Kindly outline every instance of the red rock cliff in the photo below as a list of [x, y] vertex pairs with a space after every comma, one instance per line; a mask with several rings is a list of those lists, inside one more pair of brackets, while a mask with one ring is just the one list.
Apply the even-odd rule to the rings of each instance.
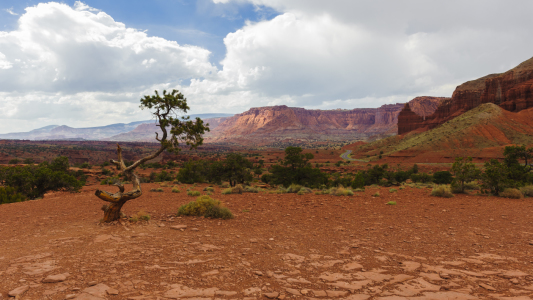
[[533, 106], [533, 57], [513, 69], [501, 74], [493, 74], [471, 81], [465, 83], [457, 87], [452, 96], [451, 100], [443, 102], [432, 115], [422, 118], [418, 117], [413, 114], [413, 109], [410, 105], [406, 105], [400, 113], [398, 123], [398, 134], [404, 134], [416, 129], [428, 130], [446, 122], [483, 103], [493, 103], [509, 111], [517, 112]]

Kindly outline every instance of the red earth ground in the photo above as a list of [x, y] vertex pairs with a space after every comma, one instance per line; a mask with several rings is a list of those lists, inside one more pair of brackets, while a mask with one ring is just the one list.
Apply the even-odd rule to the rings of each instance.
[[[457, 195], [450, 199], [430, 196], [430, 189], [405, 186], [394, 191], [387, 188], [369, 188], [352, 196], [277, 194], [261, 193], [223, 196], [218, 186], [211, 196], [224, 202], [236, 215], [232, 220], [217, 220], [194, 217], [176, 217], [177, 207], [194, 199], [186, 195], [187, 188], [201, 191], [207, 185], [177, 185], [182, 193], [170, 193], [171, 187], [163, 187], [164, 192], [148, 192], [160, 184], [143, 184], [144, 196], [125, 204], [124, 211], [128, 216], [143, 210], [152, 216], [150, 221], [133, 223], [123, 221], [108, 225], [99, 224], [103, 202], [94, 196], [94, 191], [102, 186], [87, 186], [78, 194], [60, 192], [48, 194], [40, 200], [0, 205], [0, 293], [5, 298], [23, 291], [17, 298], [22, 299], [258, 299], [264, 298], [317, 299], [530, 299], [533, 295], [533, 203], [531, 199], [514, 200], [502, 198], [471, 195]], [[397, 205], [385, 205], [390, 201], [396, 201]]]

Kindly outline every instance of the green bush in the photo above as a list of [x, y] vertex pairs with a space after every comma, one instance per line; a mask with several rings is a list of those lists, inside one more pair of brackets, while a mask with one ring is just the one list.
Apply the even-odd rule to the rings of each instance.
[[297, 194], [300, 195], [309, 194], [307, 193], [312, 193], [312, 190], [308, 188], [304, 187], [301, 187]]
[[301, 186], [297, 184], [291, 184], [287, 189], [287, 193], [298, 193], [302, 187], [303, 186]]
[[245, 192], [250, 193], [257, 193], [259, 192], [257, 188], [250, 186], [246, 186], [244, 189]]
[[12, 159], [10, 160], [9, 160], [8, 164], [19, 164], [20, 162], [20, 160], [18, 159]]
[[0, 204], [4, 204], [11, 203], [26, 201], [26, 197], [23, 195], [19, 193], [17, 193], [16, 189], [8, 186], [4, 187], [0, 187]]
[[522, 187], [520, 188], [520, 192], [525, 196], [529, 197], [533, 197], [533, 185], [527, 185], [529, 186]]
[[520, 190], [513, 188], [506, 188], [504, 191], [500, 192], [499, 196], [501, 197], [508, 198], [517, 199], [521, 199], [523, 198], [523, 194], [520, 191]]
[[449, 198], [454, 197], [450, 187], [446, 185], [440, 185], [432, 189], [431, 195], [433, 196]]
[[380, 197], [380, 193], [378, 192], [375, 193], [371, 196], [376, 197]]
[[395, 189], [390, 189], [389, 192], [392, 193], [397, 192], [397, 190]]
[[349, 189], [347, 189], [341, 186], [338, 186], [340, 187], [330, 189], [329, 192], [330, 195], [341, 196], [350, 196], [354, 195], [353, 191]]
[[457, 157], [452, 167], [452, 171], [455, 177], [452, 184], [453, 184], [452, 188], [460, 192], [464, 192], [465, 188], [465, 183], [471, 182], [481, 177], [481, 172], [472, 162], [472, 158], [470, 157], [467, 158]]
[[231, 190], [233, 194], [241, 194], [245, 191], [242, 185], [238, 184], [239, 185], [234, 186]]
[[171, 192], [174, 193], [180, 193], [181, 191], [177, 188], [172, 188]]
[[145, 221], [149, 221], [151, 218], [151, 216], [143, 210], [141, 210], [135, 214], [131, 216], [129, 220], [132, 222], [136, 222], [140, 220]]
[[212, 187], [207, 187], [202, 190], [208, 192], [213, 192], [214, 190], [214, 188]]
[[396, 201], [390, 201], [385, 204], [387, 205], [396, 205], [397, 204]]
[[23, 160], [23, 163], [26, 164], [34, 164], [34, 160], [31, 158], [27, 158]]
[[433, 177], [430, 175], [426, 173], [418, 173], [416, 174], [412, 174], [410, 177], [411, 181], [415, 183], [421, 182], [422, 183], [427, 183], [433, 181]]
[[231, 188], [227, 188], [227, 189], [222, 190], [222, 194], [226, 195], [228, 194], [232, 194], [232, 190]]
[[180, 207], [177, 214], [179, 216], [202, 216], [212, 218], [216, 218], [229, 219], [233, 218], [233, 214], [227, 208], [223, 206], [221, 202], [204, 195], [197, 198], [196, 201], [193, 201]]
[[196, 197], [201, 195], [202, 194], [198, 191], [189, 190], [187, 193], [187, 195], [192, 197]]
[[479, 184], [475, 181], [470, 182], [466, 183], [464, 185], [465, 190], [480, 190], [481, 188]]
[[448, 171], [438, 171], [433, 174], [433, 182], [437, 184], [451, 184], [452, 180], [453, 182], [453, 177], [451, 173]]

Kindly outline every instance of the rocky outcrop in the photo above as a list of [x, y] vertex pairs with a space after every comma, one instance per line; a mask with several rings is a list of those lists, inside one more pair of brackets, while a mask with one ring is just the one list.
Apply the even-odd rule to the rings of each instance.
[[[322, 110], [309, 110], [302, 108], [288, 107], [284, 105], [277, 106], [253, 108], [241, 114], [228, 118], [206, 136], [208, 142], [230, 142], [263, 144], [276, 139], [294, 139], [314, 141], [362, 139], [375, 135], [389, 135], [397, 133], [398, 116], [404, 105], [400, 104], [390, 104], [377, 108]], [[411, 100], [415, 109], [423, 114], [432, 113], [444, 98], [425, 97]]]
[[431, 129], [452, 119], [478, 106], [483, 103], [492, 103], [498, 105], [504, 109], [513, 112], [517, 112], [528, 108], [533, 107], [533, 57], [513, 69], [501, 74], [493, 74], [471, 81], [465, 83], [457, 87], [452, 96], [451, 100], [442, 102], [435, 112], [425, 118], [420, 118], [414, 115], [412, 106], [407, 104], [400, 113], [398, 124], [398, 134], [404, 134], [414, 130], [426, 130]]

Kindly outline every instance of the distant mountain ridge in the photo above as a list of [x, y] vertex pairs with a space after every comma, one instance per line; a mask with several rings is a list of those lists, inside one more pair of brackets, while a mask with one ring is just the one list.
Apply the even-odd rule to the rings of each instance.
[[[30, 132], [17, 132], [4, 134], [0, 134], [0, 139], [17, 139], [40, 140], [108, 140], [112, 137], [125, 133], [133, 131], [139, 126], [145, 124], [155, 123], [154, 119], [153, 120], [139, 121], [128, 123], [119, 123], [102, 126], [83, 128], [75, 128], [64, 125], [51, 125], [29, 131]], [[211, 113], [207, 114], [200, 114], [190, 115], [191, 119], [198, 117], [205, 120], [212, 118], [233, 116], [230, 114], [222, 114]]]

